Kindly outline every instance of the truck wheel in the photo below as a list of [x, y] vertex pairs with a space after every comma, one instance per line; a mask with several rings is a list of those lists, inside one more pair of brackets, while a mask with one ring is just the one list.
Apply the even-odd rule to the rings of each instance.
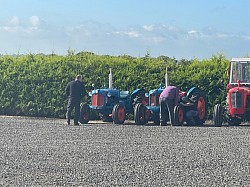
[[135, 124], [138, 125], [145, 125], [147, 123], [146, 116], [146, 108], [142, 103], [138, 103], [135, 105], [134, 112], [134, 116]]
[[177, 105], [176, 107], [175, 105], [174, 112], [174, 124], [172, 125], [177, 126], [183, 125], [184, 119], [184, 111], [182, 106], [181, 105]]
[[220, 104], [216, 104], [214, 107], [213, 116], [214, 126], [219, 127], [221, 127], [223, 122], [223, 109]]
[[116, 124], [123, 124], [125, 120], [126, 113], [125, 111], [125, 107], [119, 104], [117, 104], [113, 107], [112, 116], [113, 122]]
[[90, 109], [89, 105], [82, 103], [80, 105], [80, 113], [79, 122], [82, 124], [87, 124], [89, 122], [90, 116]]

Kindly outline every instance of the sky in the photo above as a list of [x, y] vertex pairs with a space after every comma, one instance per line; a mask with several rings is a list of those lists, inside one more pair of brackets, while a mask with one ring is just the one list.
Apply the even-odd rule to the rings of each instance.
[[179, 59], [205, 59], [210, 58], [214, 55], [223, 54], [228, 58], [250, 56], [250, 0], [203, 0], [0, 0], [0, 54], [18, 54], [37, 53], [66, 55], [69, 49], [76, 52], [87, 51], [92, 52], [98, 55], [128, 55], [136, 57], [141, 57], [149, 54], [153, 57], [157, 57], [162, 55]]

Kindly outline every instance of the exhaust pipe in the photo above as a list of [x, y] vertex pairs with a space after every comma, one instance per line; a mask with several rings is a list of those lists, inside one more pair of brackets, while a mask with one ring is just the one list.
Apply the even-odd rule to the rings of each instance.
[[167, 67], [166, 67], [165, 80], [165, 85], [166, 87], [169, 86], [168, 73]]
[[112, 72], [110, 67], [109, 80], [109, 89], [112, 89], [113, 85], [112, 87]]

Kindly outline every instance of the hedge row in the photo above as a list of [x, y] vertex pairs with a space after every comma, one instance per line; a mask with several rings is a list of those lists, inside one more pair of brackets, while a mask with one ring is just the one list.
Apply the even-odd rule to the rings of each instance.
[[[32, 116], [55, 117], [64, 118], [67, 101], [64, 91], [66, 84], [78, 74], [83, 74], [87, 90], [94, 83], [96, 87], [103, 87], [104, 84], [108, 84], [108, 80], [109, 68], [112, 68], [114, 85], [121, 90], [127, 90], [132, 91], [138, 88], [144, 87], [148, 90], [158, 88], [160, 83], [164, 83], [165, 68], [168, 67], [170, 83], [178, 85], [181, 90], [185, 91], [194, 86], [199, 87], [204, 90], [207, 94], [209, 102], [209, 116], [211, 117], [213, 104], [225, 101], [226, 94], [225, 85], [221, 87], [221, 79], [226, 85], [227, 79], [227, 72], [229, 61], [222, 55], [213, 56], [209, 59], [201, 60], [196, 59], [192, 60], [187, 60], [183, 59], [178, 61], [165, 56], [155, 58], [148, 56], [135, 58], [127, 55], [119, 56], [104, 56], [98, 55], [88, 52], [82, 52], [77, 54], [70, 53], [66, 56], [36, 54], [32, 54], [16, 56], [10, 56], [6, 55], [0, 57], [0, 76], [2, 77], [0, 87], [0, 115], [19, 115]], [[87, 95], [85, 101], [89, 103], [90, 99]]]

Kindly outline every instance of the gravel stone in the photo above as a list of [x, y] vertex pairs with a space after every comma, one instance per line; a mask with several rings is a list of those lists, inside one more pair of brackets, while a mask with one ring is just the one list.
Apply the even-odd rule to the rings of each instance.
[[0, 116], [0, 186], [116, 186], [193, 186], [216, 187], [221, 186], [234, 187], [250, 186], [250, 125], [246, 124], [236, 127], [214, 127], [208, 124], [202, 127], [185, 127], [155, 126], [151, 124], [144, 126], [139, 126], [129, 123], [122, 125], [110, 124], [91, 120], [89, 124], [77, 126], [65, 126], [65, 120], [58, 119]]

